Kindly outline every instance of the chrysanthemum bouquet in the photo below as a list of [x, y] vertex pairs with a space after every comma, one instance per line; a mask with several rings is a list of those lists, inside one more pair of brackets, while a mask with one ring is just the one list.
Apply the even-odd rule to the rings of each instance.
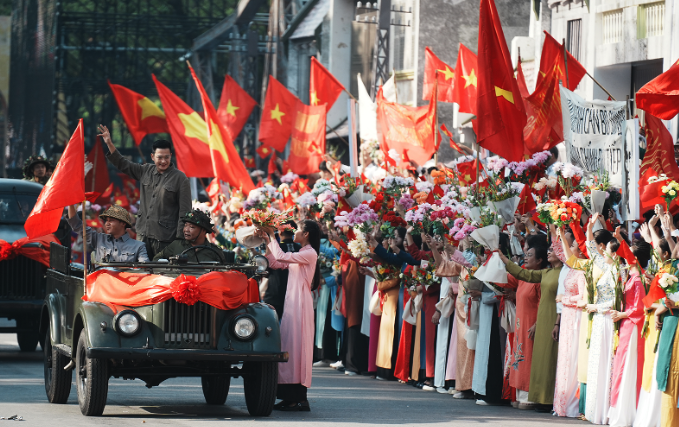
[[382, 187], [385, 194], [392, 196], [396, 196], [400, 197], [403, 191], [413, 186], [415, 181], [411, 178], [407, 178], [395, 176], [387, 176], [382, 183]]
[[413, 227], [415, 234], [422, 233], [430, 233], [432, 224], [431, 225], [430, 213], [432, 210], [432, 206], [428, 203], [422, 203], [407, 211], [405, 217], [406, 222]]
[[360, 231], [356, 231], [354, 239], [348, 242], [347, 246], [351, 254], [354, 258], [359, 259], [359, 263], [364, 264], [368, 264], [370, 261], [369, 255], [370, 253], [370, 248], [366, 239], [365, 235]]
[[661, 196], [665, 199], [668, 211], [670, 210], [670, 206], [673, 200], [676, 199], [679, 192], [679, 183], [673, 180], [671, 180], [665, 185], [661, 187]]
[[658, 282], [659, 285], [665, 293], [668, 298], [675, 303], [679, 301], [679, 280], [676, 275], [668, 273], [663, 273], [660, 278]]
[[360, 204], [349, 213], [345, 214], [341, 213], [334, 218], [336, 226], [341, 227], [347, 226], [355, 228], [366, 234], [370, 232], [375, 224], [379, 222], [379, 216], [366, 204]]
[[244, 209], [265, 209], [274, 201], [282, 198], [282, 194], [274, 187], [266, 183], [263, 187], [256, 188], [250, 192], [247, 199], [244, 204]]
[[558, 162], [554, 164], [554, 169], [557, 175], [559, 184], [567, 197], [570, 197], [573, 191], [577, 189], [581, 182], [584, 172], [582, 169], [570, 163]]

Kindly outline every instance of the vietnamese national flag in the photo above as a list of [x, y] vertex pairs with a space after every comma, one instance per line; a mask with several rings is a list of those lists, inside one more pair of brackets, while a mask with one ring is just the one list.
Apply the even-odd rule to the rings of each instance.
[[260, 145], [256, 150], [256, 151], [260, 157], [261, 158], [263, 159], [267, 157], [273, 152], [274, 152], [274, 149], [269, 147], [265, 145]]
[[[381, 129], [381, 144], [387, 163], [392, 161], [388, 155], [389, 149], [395, 149], [400, 157], [407, 149], [409, 158], [418, 165], [422, 165], [431, 159], [441, 138], [438, 131], [434, 134], [436, 103], [431, 101], [428, 105], [417, 107], [407, 106], [389, 102], [384, 99], [381, 88], [377, 95], [377, 116]], [[436, 133], [437, 139], [435, 144], [434, 137]]]
[[188, 66], [201, 96], [202, 103], [204, 111], [210, 152], [212, 160], [212, 166], [215, 177], [227, 183], [236, 188], [240, 188], [243, 193], [248, 194], [254, 188], [254, 184], [248, 173], [246, 168], [234, 146], [230, 135], [219, 119], [218, 115], [201, 82], [197, 77], [192, 67]]
[[[525, 75], [522, 68], [522, 62], [520, 56], [517, 65], [516, 77], [519, 90], [521, 95], [524, 99], [530, 96], [530, 95], [525, 78]], [[528, 113], [529, 106], [525, 106]]]
[[456, 164], [458, 174], [458, 178], [461, 184], [468, 186], [476, 181], [478, 165], [477, 164], [477, 159], [472, 161], [465, 162]]
[[64, 208], [71, 205], [82, 203], [85, 199], [85, 184], [84, 180], [85, 166], [83, 120], [80, 119], [77, 127], [66, 147], [52, 175], [43, 188], [32, 211], [25, 222], [24, 227], [29, 239], [33, 239], [53, 233], [57, 230]]
[[312, 55], [310, 69], [310, 84], [309, 95], [310, 105], [314, 106], [326, 104], [326, 111], [329, 111], [334, 104], [341, 93], [346, 88]]
[[513, 71], [511, 59], [494, 0], [481, 0], [480, 8], [478, 54], [478, 72], [477, 117], [477, 141], [479, 145], [510, 161], [521, 161], [524, 153], [523, 132], [526, 122], [526, 114], [521, 96]]
[[450, 147], [454, 149], [463, 155], [465, 154], [459, 145], [453, 140], [453, 136], [451, 132], [449, 131], [445, 125], [446, 124], [441, 124], [441, 130], [445, 135], [449, 137], [449, 139]]
[[537, 86], [533, 94], [525, 98], [525, 106], [527, 114], [527, 123], [523, 131], [525, 148], [527, 155], [548, 150], [563, 141], [563, 124], [560, 91], [560, 75], [556, 68], [552, 68]]
[[230, 134], [231, 140], [235, 140], [245, 124], [257, 103], [245, 90], [241, 88], [231, 76], [226, 75], [217, 112], [219, 118], [226, 129]]
[[303, 175], [319, 172], [319, 165], [324, 160], [325, 150], [326, 104], [322, 104], [317, 106], [307, 106], [298, 100], [291, 143], [290, 153], [288, 159], [290, 169], [296, 174]]
[[108, 83], [112, 91], [128, 129], [134, 140], [136, 145], [139, 145], [146, 134], [163, 133], [169, 133], [166, 117], [162, 110], [152, 101], [148, 98], [138, 93], [119, 85], [114, 84]]
[[292, 131], [292, 126], [295, 115], [298, 98], [290, 92], [277, 80], [273, 76], [269, 76], [269, 82], [264, 103], [262, 110], [259, 133], [259, 141], [268, 146], [280, 152], [284, 151]]
[[525, 184], [523, 189], [520, 195], [519, 194], [520, 201], [517, 207], [518, 212], [522, 214], [527, 214], [537, 208], [537, 206], [533, 197], [530, 184]]
[[[545, 30], [545, 40], [543, 46], [540, 63], [540, 67], [536, 82], [536, 92], [538, 89], [543, 79], [548, 75], [550, 71], [554, 70], [556, 74], [556, 81], [561, 80], [564, 87], [568, 87], [569, 90], [575, 91], [579, 83], [586, 74], [586, 69], [571, 53], [567, 51], [567, 65], [564, 59], [564, 48], [562, 44], [558, 42]], [[568, 69], [568, 85], [566, 81], [566, 64]]]
[[250, 168], [251, 169], [256, 168], [256, 162], [254, 157], [246, 155], [245, 157], [244, 155], [244, 164], [246, 168]]
[[167, 122], [175, 151], [174, 159], [177, 163], [177, 167], [189, 177], [214, 177], [214, 172], [207, 165], [211, 164], [211, 159], [205, 122], [200, 114], [196, 112], [168, 88], [156, 79], [155, 75], [151, 75], [156, 86], [163, 106], [167, 116]]
[[[664, 120], [670, 120], [679, 113], [679, 60], [668, 69], [668, 70], [646, 84], [635, 95], [636, 106], [652, 115]], [[569, 73], [570, 71], [570, 62], [569, 64]]]
[[477, 93], [477, 79], [478, 73], [477, 56], [463, 44], [459, 44], [459, 48], [455, 71], [454, 96], [454, 100], [459, 106], [459, 112], [472, 114], [476, 115]]
[[269, 160], [268, 167], [268, 175], [270, 176], [274, 174], [277, 170], [276, 159], [277, 161], [277, 156], [275, 152], [275, 150]]
[[104, 193], [109, 185], [110, 179], [107, 162], [103, 149], [102, 144], [98, 135], [95, 140], [95, 143], [89, 154], [85, 157], [85, 161], [92, 163], [92, 167], [85, 176], [85, 187], [86, 191], [91, 192]]
[[454, 93], [455, 73], [448, 64], [441, 60], [427, 47], [425, 49], [425, 63], [423, 87], [423, 100], [430, 100], [432, 97], [432, 92], [436, 84], [436, 76], [438, 70], [438, 101], [443, 102], [454, 102]]

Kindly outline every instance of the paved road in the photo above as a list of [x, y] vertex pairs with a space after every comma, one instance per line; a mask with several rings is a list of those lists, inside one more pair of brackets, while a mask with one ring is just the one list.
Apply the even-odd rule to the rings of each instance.
[[[14, 335], [0, 335], [0, 418], [18, 414], [25, 419], [21, 426], [67, 425], [72, 426], [113, 425], [164, 425], [181, 426], [214, 425], [214, 421], [227, 421], [234, 426], [252, 426], [254, 421], [283, 426], [294, 426], [379, 425], [467, 426], [472, 425], [495, 426], [543, 426], [548, 423], [558, 425], [584, 425], [578, 421], [561, 419], [531, 411], [520, 411], [507, 407], [481, 407], [470, 401], [454, 400], [452, 396], [423, 391], [393, 382], [382, 382], [363, 377], [349, 377], [329, 368], [316, 368], [313, 373], [313, 386], [309, 393], [311, 413], [283, 413], [275, 411], [271, 417], [255, 419], [247, 413], [241, 379], [233, 380], [226, 406], [210, 407], [204, 403], [199, 379], [179, 379], [169, 380], [157, 387], [147, 390], [141, 381], [111, 380], [107, 406], [102, 418], [86, 418], [80, 414], [74, 385], [67, 405], [54, 405], [47, 403], [43, 383], [42, 352], [38, 351], [28, 354], [19, 352]], [[10, 421], [0, 421], [0, 427], [11, 426]]]

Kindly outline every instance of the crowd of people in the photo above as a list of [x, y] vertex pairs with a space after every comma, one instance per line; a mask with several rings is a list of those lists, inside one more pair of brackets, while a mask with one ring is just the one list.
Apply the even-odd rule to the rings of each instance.
[[[217, 184], [206, 189], [210, 202], [190, 202], [187, 177], [172, 164], [172, 144], [158, 140], [149, 165], [134, 164], [117, 153], [102, 127], [103, 140], [109, 147], [108, 159], [121, 171], [140, 181], [141, 192], [134, 216], [117, 205], [105, 208], [88, 204], [88, 210], [103, 221], [103, 227], [87, 227], [89, 249], [98, 261], [143, 261], [166, 259], [194, 246], [210, 245], [233, 253], [236, 260], [246, 261], [255, 253], [267, 253], [271, 273], [260, 285], [261, 299], [275, 309], [281, 322], [283, 350], [291, 352], [291, 361], [280, 369], [278, 410], [310, 410], [306, 393], [311, 384], [311, 367], [329, 366], [350, 375], [364, 375], [462, 399], [474, 399], [477, 405], [504, 405], [617, 426], [679, 425], [679, 340], [675, 340], [679, 315], [674, 302], [679, 296], [676, 261], [679, 215], [672, 216], [672, 197], [645, 214], [643, 219], [625, 224], [620, 218], [620, 190], [609, 186], [605, 173], [589, 177], [572, 165], [559, 161], [558, 149], [537, 153], [523, 162], [511, 163], [497, 157], [464, 156], [446, 164], [430, 162], [419, 168], [369, 142], [361, 144], [361, 163], [354, 172], [328, 155], [319, 172], [304, 178], [293, 174], [280, 159], [268, 177], [256, 170], [259, 186], [248, 194]], [[239, 231], [252, 225], [250, 212], [279, 212], [287, 218], [281, 232], [259, 229], [245, 238]], [[66, 212], [75, 242], [83, 229], [74, 206]], [[216, 251], [198, 250], [194, 256], [214, 257]], [[37, 166], [50, 163], [32, 159], [31, 174]]]

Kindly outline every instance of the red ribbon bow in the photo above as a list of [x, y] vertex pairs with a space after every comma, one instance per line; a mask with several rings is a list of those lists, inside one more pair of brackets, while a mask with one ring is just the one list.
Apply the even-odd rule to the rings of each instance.
[[200, 300], [201, 292], [200, 287], [197, 283], [196, 277], [183, 275], [182, 274], [172, 281], [171, 288], [172, 297], [178, 302], [188, 305], [193, 305]]
[[486, 266], [489, 262], [491, 258], [493, 253], [499, 253], [499, 250], [495, 250], [491, 251], [487, 251], [487, 256], [486, 260], [483, 264], [483, 266]]

